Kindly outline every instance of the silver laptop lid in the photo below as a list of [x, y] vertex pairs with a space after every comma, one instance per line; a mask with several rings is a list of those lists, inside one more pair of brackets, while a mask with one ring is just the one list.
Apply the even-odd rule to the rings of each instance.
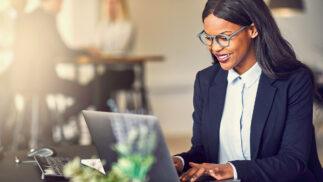
[[[162, 181], [172, 182], [179, 181], [177, 173], [172, 161], [171, 157], [159, 124], [158, 120], [155, 116], [141, 115], [119, 113], [115, 113], [92, 111], [83, 111], [83, 114], [91, 135], [93, 141], [96, 147], [100, 159], [106, 161], [104, 168], [107, 173], [111, 168], [111, 164], [117, 161], [118, 157], [117, 153], [111, 147], [118, 142], [118, 143], [126, 141], [125, 136], [129, 135], [133, 128], [140, 129], [143, 125], [150, 130], [146, 131], [148, 132], [155, 131], [156, 135], [156, 146], [153, 152], [154, 158], [155, 156], [155, 161], [147, 175], [148, 175], [149, 181], [156, 182]], [[149, 151], [149, 146], [142, 146], [147, 148]]]

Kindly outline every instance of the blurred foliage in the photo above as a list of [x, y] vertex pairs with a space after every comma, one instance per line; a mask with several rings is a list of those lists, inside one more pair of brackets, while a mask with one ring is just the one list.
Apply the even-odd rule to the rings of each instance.
[[80, 163], [80, 158], [76, 158], [72, 161], [65, 165], [64, 169], [64, 173], [65, 177], [70, 178], [70, 182], [144, 182], [148, 180], [146, 176], [147, 173], [151, 167], [155, 160], [154, 156], [152, 154], [155, 148], [156, 144], [156, 132], [149, 131], [147, 126], [143, 125], [136, 129], [132, 129], [127, 133], [126, 142], [118, 143], [113, 146], [113, 149], [118, 153], [119, 157], [117, 162], [112, 164], [112, 169], [106, 176], [98, 171], [89, 167], [82, 167]]

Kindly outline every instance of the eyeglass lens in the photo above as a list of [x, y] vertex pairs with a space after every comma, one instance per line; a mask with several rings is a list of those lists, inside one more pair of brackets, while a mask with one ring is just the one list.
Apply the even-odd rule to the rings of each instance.
[[[208, 45], [206, 46], [211, 46], [214, 40], [213, 41], [213, 37], [210, 36], [205, 33], [202, 33], [200, 36], [200, 38], [203, 44]], [[217, 35], [215, 38], [215, 41], [222, 46], [225, 47], [229, 45], [229, 39], [226, 37], [221, 35]]]

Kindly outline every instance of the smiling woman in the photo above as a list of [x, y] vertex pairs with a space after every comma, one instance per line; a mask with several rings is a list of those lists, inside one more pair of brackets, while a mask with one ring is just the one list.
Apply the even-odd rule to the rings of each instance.
[[[223, 44], [225, 43], [220, 44], [220, 41], [216, 41], [217, 44], [213, 43], [208, 46], [209, 51], [211, 51], [213, 55], [215, 55], [221, 66], [224, 70], [228, 70], [234, 67], [236, 71], [240, 74], [242, 74], [256, 63], [256, 61], [254, 49], [254, 45], [252, 39], [256, 37], [258, 34], [257, 30], [253, 24], [247, 27], [238, 25], [217, 17], [210, 13], [204, 20], [204, 28], [205, 32], [211, 32], [208, 34], [221, 35], [231, 37], [232, 41], [230, 46], [230, 38], [227, 42], [224, 47]], [[226, 39], [221, 41], [224, 43]], [[241, 44], [242, 41], [245, 44]], [[231, 61], [229, 62], [229, 58]]]
[[175, 167], [179, 173], [184, 172], [180, 177], [181, 181], [194, 181], [203, 175], [209, 175], [219, 180], [232, 178], [246, 181], [323, 181], [323, 171], [318, 159], [312, 118], [314, 97], [318, 102], [322, 99], [317, 94], [312, 71], [304, 64], [297, 59], [295, 53], [289, 43], [282, 37], [270, 11], [263, 0], [208, 0], [203, 12], [204, 29], [199, 35], [200, 40], [212, 54], [214, 61], [213, 65], [199, 72], [196, 77], [194, 89], [194, 111], [193, 116], [194, 122], [193, 129], [192, 146], [190, 150], [173, 157]]

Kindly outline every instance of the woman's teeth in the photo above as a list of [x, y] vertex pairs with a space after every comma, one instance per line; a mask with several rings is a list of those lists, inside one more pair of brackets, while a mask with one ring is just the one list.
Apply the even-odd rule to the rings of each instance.
[[220, 59], [225, 59], [229, 57], [230, 55], [231, 54], [227, 54], [225, 55], [219, 56]]
[[223, 63], [229, 60], [231, 55], [231, 52], [230, 54], [226, 54], [216, 55], [216, 56], [218, 60], [218, 61]]

